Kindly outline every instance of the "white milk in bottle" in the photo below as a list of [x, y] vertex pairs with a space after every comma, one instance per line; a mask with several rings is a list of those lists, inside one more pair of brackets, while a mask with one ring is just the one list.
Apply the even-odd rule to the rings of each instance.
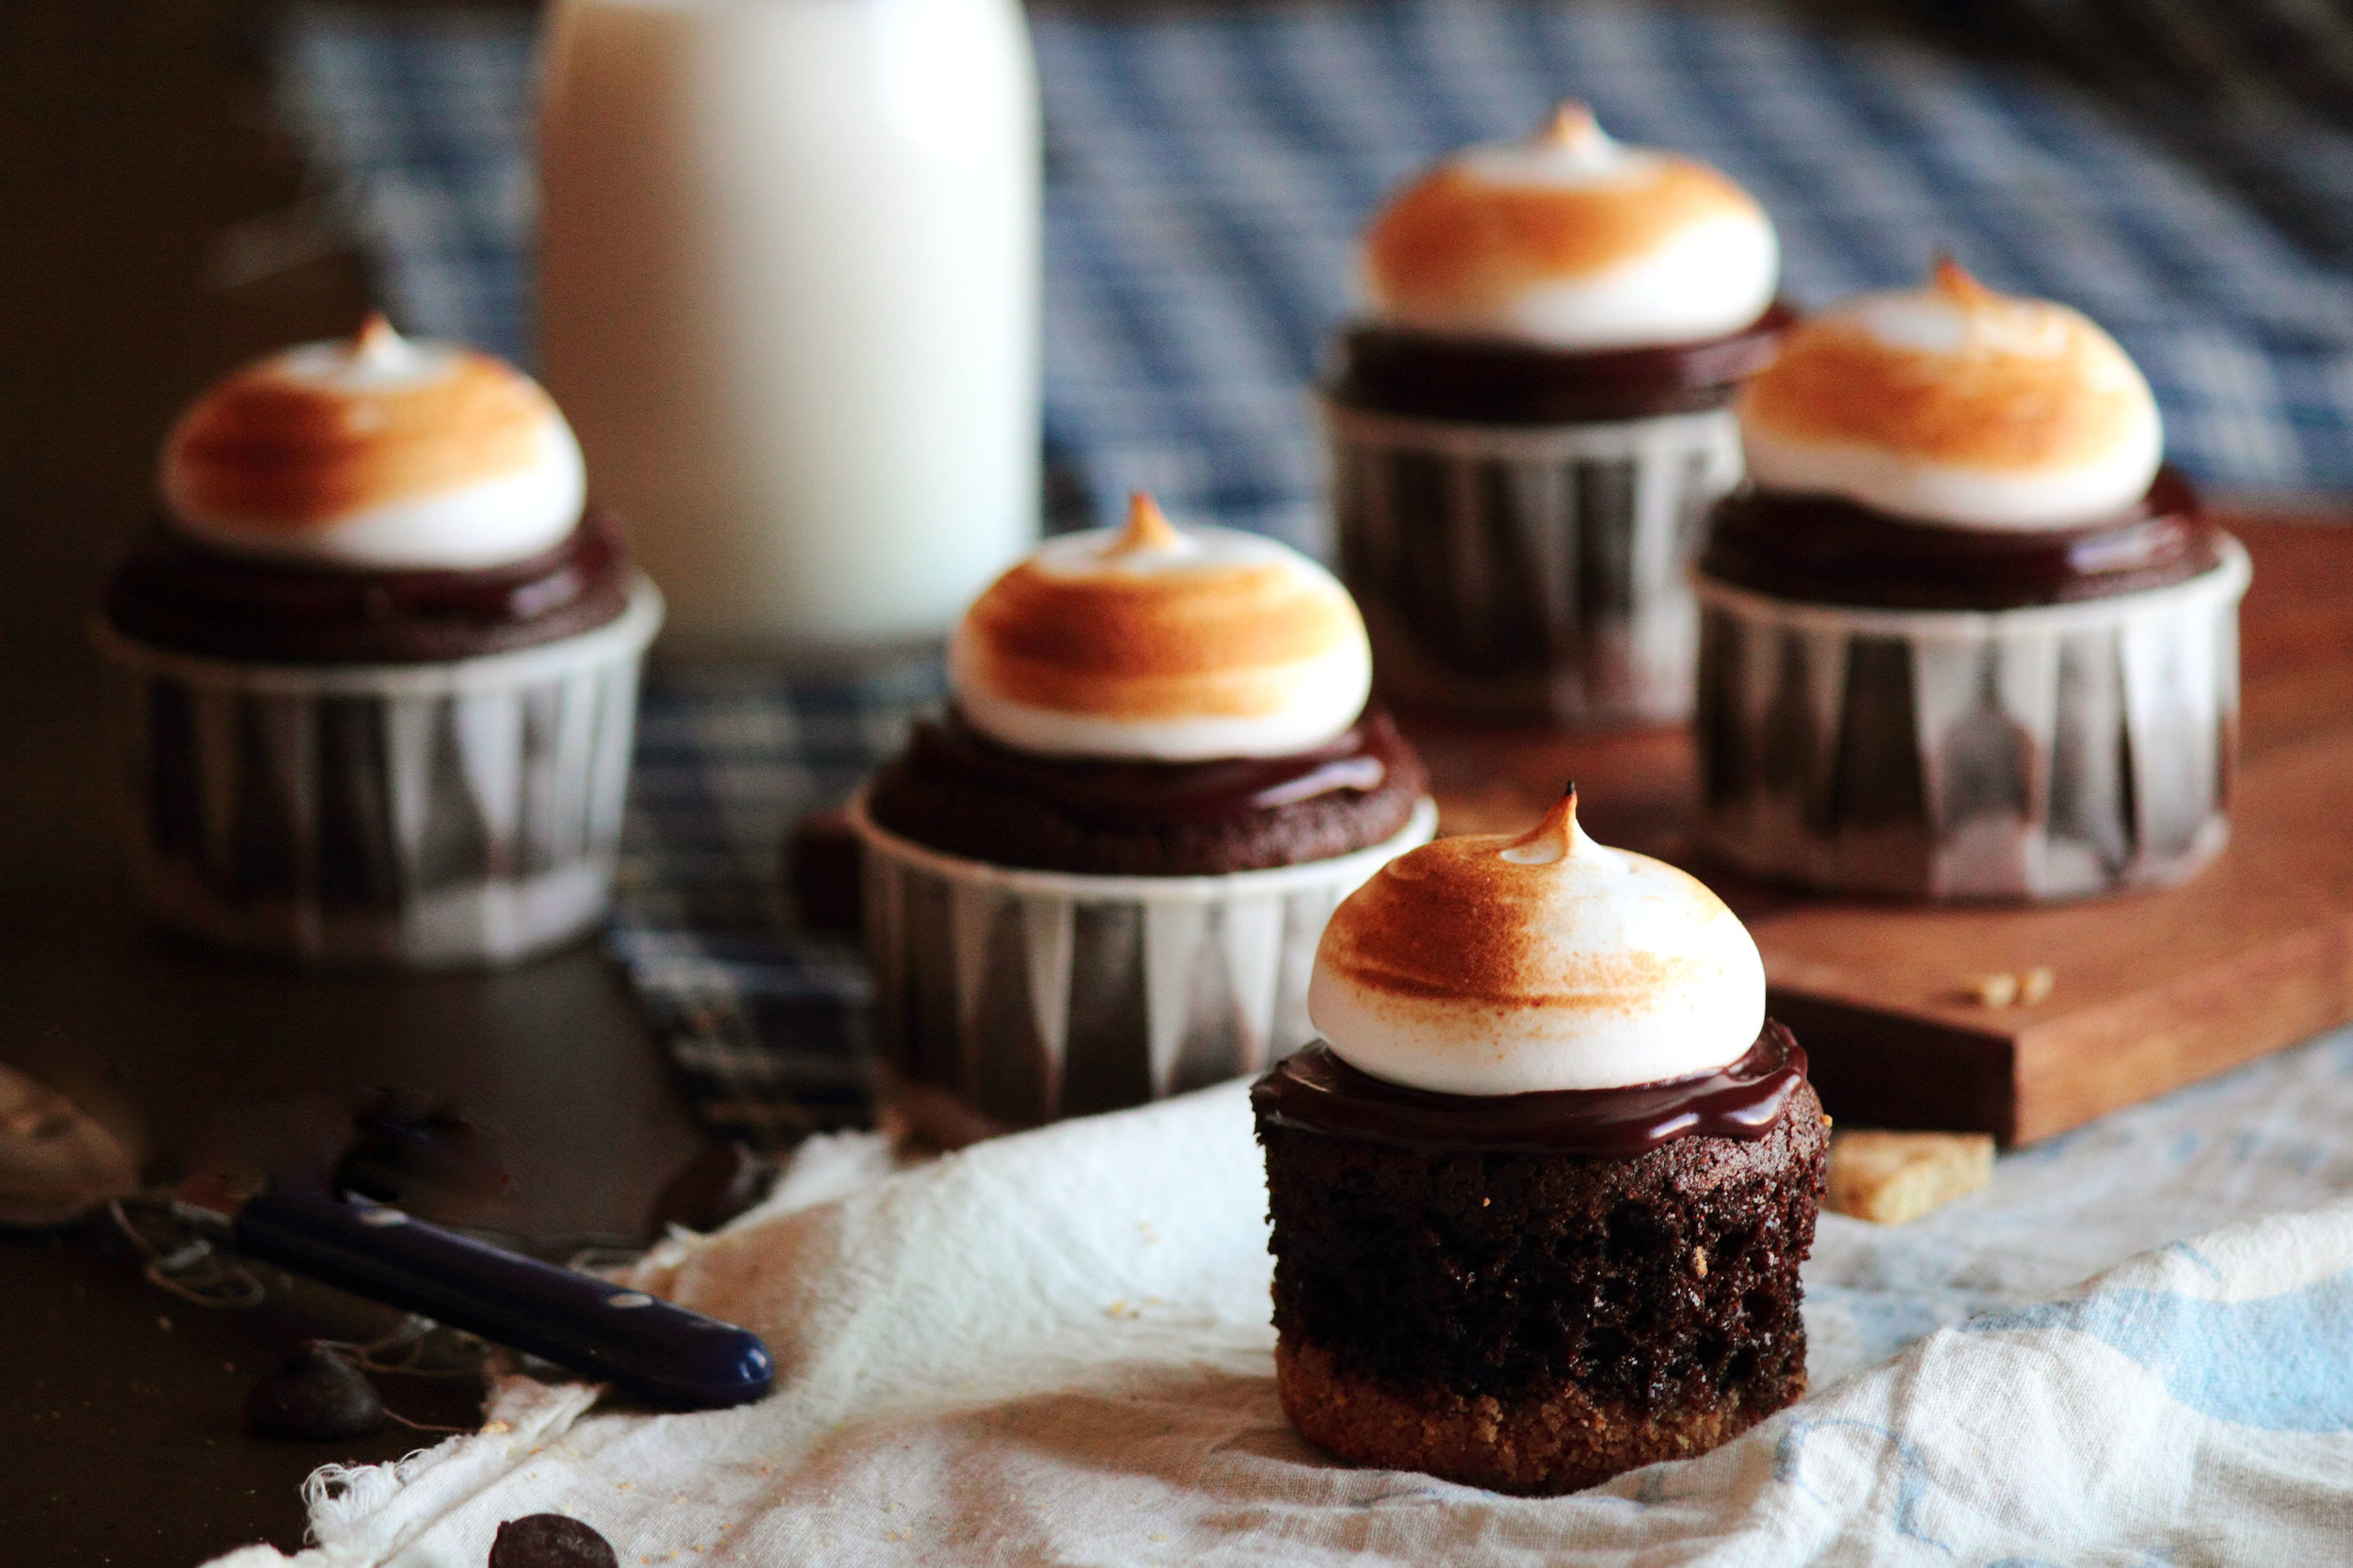
[[544, 378], [584, 442], [592, 491], [621, 513], [683, 644], [831, 657], [872, 652], [944, 633], [967, 601], [1037, 536], [1040, 152], [1034, 65], [1016, 0], [559, 0], [552, 26], [542, 104], [539, 334]]

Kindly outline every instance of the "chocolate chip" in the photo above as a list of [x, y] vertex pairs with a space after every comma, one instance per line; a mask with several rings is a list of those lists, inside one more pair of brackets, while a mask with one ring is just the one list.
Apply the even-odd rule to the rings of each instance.
[[312, 1343], [256, 1383], [245, 1402], [248, 1428], [259, 1436], [309, 1441], [327, 1441], [359, 1436], [378, 1429], [386, 1418], [378, 1393], [362, 1374], [325, 1346]]
[[711, 1232], [761, 1202], [776, 1184], [778, 1169], [738, 1141], [708, 1148], [671, 1178], [655, 1202], [649, 1218], [657, 1235], [673, 1224], [699, 1232]]
[[489, 1554], [488, 1568], [618, 1568], [616, 1551], [600, 1533], [581, 1521], [558, 1513], [538, 1513], [501, 1524]]

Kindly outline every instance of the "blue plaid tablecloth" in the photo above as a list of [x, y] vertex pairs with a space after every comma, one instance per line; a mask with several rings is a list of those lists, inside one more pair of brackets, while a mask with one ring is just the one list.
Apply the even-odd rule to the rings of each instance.
[[808, 811], [840, 804], [902, 741], [911, 713], [942, 695], [942, 669], [924, 659], [849, 679], [785, 681], [755, 669], [652, 666], [646, 676], [611, 950], [624, 966], [640, 1006], [706, 1125], [765, 1150], [786, 1149], [810, 1130], [864, 1124], [870, 1109], [865, 1027], [871, 978], [854, 940], [806, 932], [781, 878], [781, 854], [790, 826]]
[[[1726, 169], [1772, 211], [1785, 245], [1786, 291], [1801, 307], [1919, 278], [1932, 251], [1948, 249], [1993, 286], [2074, 302], [2114, 330], [2157, 388], [2174, 461], [2219, 490], [2288, 494], [2353, 491], [2353, 138], [2342, 115], [2353, 69], [2307, 48], [2275, 90], [2254, 69], [2185, 86], [2169, 76], [2164, 30], [2143, 30], [2100, 91], [2084, 84], [2101, 27], [2137, 6], [2177, 22], [2187, 0], [1994, 0], [1947, 5], [2023, 38], [2047, 35], [2074, 73], [1824, 32], [1769, 13], [1517, 0], [1338, 4], [1033, 19], [1047, 127], [1046, 432], [1063, 520], [1102, 517], [1128, 488], [1152, 488], [1176, 511], [1318, 542], [1318, 460], [1302, 390], [1347, 298], [1354, 235], [1383, 193], [1422, 162], [1464, 141], [1522, 133], [1560, 96], [1583, 97], [1621, 137], [1684, 149]], [[921, 665], [858, 680], [800, 683], [712, 671], [656, 671], [648, 684], [616, 952], [712, 1124], [771, 1144], [860, 1112], [865, 976], [851, 950], [798, 932], [777, 893], [776, 847], [799, 811], [837, 801], [896, 744], [912, 709], [938, 693], [937, 669]], [[528, 360], [532, 24], [510, 14], [295, 10], [279, 51], [281, 106], [309, 145], [401, 327], [475, 341]], [[2312, 9], [2295, 0], [2245, 0], [2290, 19]]]

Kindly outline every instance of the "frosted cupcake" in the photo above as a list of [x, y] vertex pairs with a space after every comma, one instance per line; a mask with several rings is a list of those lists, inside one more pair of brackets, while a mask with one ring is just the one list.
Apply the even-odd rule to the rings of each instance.
[[403, 340], [378, 316], [351, 340], [301, 345], [245, 367], [203, 393], [170, 431], [161, 461], [162, 510], [110, 579], [99, 640], [125, 680], [136, 883], [159, 921], [228, 948], [318, 960], [436, 965], [508, 961], [559, 943], [594, 925], [606, 907], [628, 766], [640, 654], [662, 618], [659, 597], [633, 566], [615, 521], [586, 503], [580, 451], [560, 413], [535, 382], [498, 360], [455, 344]]
[[1705, 1451], [1801, 1396], [1806, 1384], [1800, 1266], [1811, 1247], [1824, 1175], [1828, 1129], [1797, 1042], [1766, 1016], [1763, 963], [1739, 920], [1698, 881], [1658, 861], [1596, 845], [1576, 824], [1574, 791], [1527, 835], [1449, 838], [1398, 858], [1335, 912], [1316, 960], [1309, 1007], [1324, 1039], [1269, 1072], [1252, 1091], [1270, 1189], [1277, 1370], [1285, 1411], [1304, 1434], [1341, 1458], [1518, 1493], [1572, 1492], [1630, 1468]]
[[1176, 529], [1147, 498], [1136, 497], [1128, 527], [1060, 536], [995, 582], [968, 611], [951, 646], [952, 704], [854, 802], [884, 1057], [905, 1082], [952, 1092], [1003, 1126], [1130, 1104], [1257, 1069], [1309, 1038], [1305, 992], [1314, 948], [1332, 907], [1390, 856], [1431, 837], [1435, 819], [1421, 764], [1384, 714], [1367, 709], [1370, 658], [1355, 606], [1323, 568], [1273, 540], [1224, 529]]
[[1770, 221], [1748, 194], [1714, 169], [1669, 152], [1617, 144], [1574, 104], [1527, 141], [1472, 147], [1423, 174], [1375, 218], [1363, 242], [1364, 315], [1343, 334], [1324, 397], [1343, 573], [1366, 613], [1385, 689], [1401, 699], [1510, 718], [1590, 726], [1680, 720], [1690, 708], [1695, 615], [1685, 575], [1702, 515], [1740, 475], [1740, 442], [1728, 407], [1737, 384], [1768, 360], [1789, 314], [1775, 305], [1779, 246]]
[[1709, 846], [1747, 871], [1819, 887], [1933, 898], [2058, 899], [2180, 880], [2223, 846], [2237, 716], [2236, 607], [2249, 577], [2244, 550], [2204, 518], [2190, 485], [2161, 464], [2162, 424], [2147, 382], [2109, 335], [2066, 306], [1993, 294], [1947, 262], [1924, 290], [1866, 295], [1793, 331], [1777, 364], [1752, 383], [1739, 405], [1753, 484], [1719, 506], [1696, 580], [1705, 613], [1698, 729]]

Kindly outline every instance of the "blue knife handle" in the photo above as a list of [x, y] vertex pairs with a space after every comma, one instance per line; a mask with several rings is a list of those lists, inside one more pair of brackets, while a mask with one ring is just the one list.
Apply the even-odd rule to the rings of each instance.
[[342, 1202], [318, 1192], [271, 1190], [247, 1200], [235, 1213], [231, 1244], [246, 1254], [377, 1302], [419, 1314], [622, 1387], [651, 1403], [680, 1409], [722, 1408], [748, 1402], [767, 1393], [774, 1375], [774, 1358], [761, 1339], [750, 1332], [623, 1287], [491, 1246], [413, 1219], [396, 1208]]

